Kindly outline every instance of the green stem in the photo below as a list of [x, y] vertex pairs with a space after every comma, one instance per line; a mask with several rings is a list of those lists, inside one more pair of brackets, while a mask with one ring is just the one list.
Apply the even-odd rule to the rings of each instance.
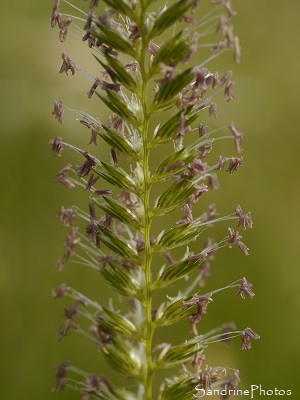
[[149, 120], [146, 101], [147, 95], [147, 80], [144, 67], [144, 61], [141, 66], [143, 78], [142, 98], [141, 98], [143, 110], [144, 118], [142, 129], [143, 149], [143, 161], [144, 191], [143, 201], [144, 209], [144, 232], [145, 254], [145, 259], [144, 268], [146, 288], [145, 308], [146, 320], [146, 338], [145, 347], [147, 366], [147, 370], [145, 380], [145, 391], [147, 400], [152, 400], [152, 386], [153, 374], [152, 355], [151, 351], [152, 347], [153, 327], [152, 320], [152, 298], [151, 275], [151, 268], [152, 254], [150, 246], [150, 235], [151, 219], [149, 201], [149, 195], [151, 186], [149, 172], [149, 157], [148, 134], [148, 128]]
[[145, 254], [144, 268], [146, 289], [145, 292], [145, 307], [146, 327], [145, 344], [146, 366], [146, 371], [144, 379], [145, 397], [146, 400], [152, 400], [153, 373], [152, 350], [153, 327], [152, 318], [152, 295], [151, 272], [152, 253], [150, 245], [151, 211], [149, 201], [150, 197], [151, 181], [149, 174], [149, 158], [150, 150], [148, 142], [149, 112], [147, 105], [147, 97], [148, 77], [145, 62], [145, 55], [147, 51], [147, 41], [144, 29], [144, 4], [142, 3], [140, 30], [142, 41], [142, 49], [139, 62], [142, 78], [141, 96], [140, 99], [143, 112], [143, 120], [141, 128], [141, 133], [143, 144], [143, 158], [142, 163], [144, 182], [143, 204], [144, 208], [144, 232]]
[[[145, 180], [145, 185], [144, 183], [145, 191], [144, 196], [145, 218], [145, 229], [144, 233], [145, 249], [145, 262], [144, 266], [146, 289], [145, 309], [146, 319], [146, 339], [145, 348], [147, 364], [147, 370], [145, 386], [146, 398], [148, 400], [152, 400], [152, 384], [153, 376], [152, 353], [151, 354], [152, 346], [153, 328], [152, 319], [152, 298], [151, 275], [151, 266], [152, 256], [150, 246], [150, 230], [151, 222], [149, 214], [149, 183], [148, 176], [144, 174]], [[143, 166], [145, 173], [147, 170], [147, 161]]]

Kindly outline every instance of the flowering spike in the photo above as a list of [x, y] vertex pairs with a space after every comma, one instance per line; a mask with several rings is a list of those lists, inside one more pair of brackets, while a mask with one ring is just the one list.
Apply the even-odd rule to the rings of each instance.
[[[68, 189], [81, 187], [81, 194], [88, 197], [86, 209], [81, 210], [75, 205], [69, 208], [61, 207], [58, 216], [62, 224], [70, 229], [65, 241], [63, 254], [55, 267], [61, 272], [67, 262], [72, 261], [98, 272], [116, 297], [102, 306], [84, 294], [63, 284], [52, 292], [55, 299], [66, 297], [76, 302], [65, 309], [63, 322], [57, 334], [59, 341], [75, 331], [96, 344], [103, 357], [115, 370], [130, 379], [131, 391], [114, 384], [102, 375], [83, 371], [64, 362], [58, 366], [54, 391], [61, 391], [67, 386], [76, 387], [82, 400], [99, 399], [153, 399], [154, 376], [159, 379], [158, 370], [180, 367], [181, 371], [174, 378], [161, 379], [157, 397], [161, 400], [191, 399], [199, 387], [205, 391], [219, 383], [233, 389], [239, 384], [239, 373], [224, 374], [225, 369], [204, 364], [206, 347], [216, 341], [227, 343], [239, 334], [242, 339], [242, 349], [250, 349], [250, 340], [260, 338], [250, 327], [241, 332], [232, 324], [224, 324], [206, 333], [204, 316], [213, 297], [218, 302], [217, 294], [228, 288], [238, 288], [236, 294], [242, 298], [254, 296], [251, 284], [243, 278], [223, 288], [204, 294], [199, 292], [209, 278], [216, 252], [226, 244], [230, 247], [237, 246], [248, 256], [248, 250], [239, 233], [230, 227], [224, 240], [211, 239], [206, 232], [217, 223], [237, 218], [237, 226], [244, 230], [252, 227], [251, 214], [238, 206], [233, 214], [222, 216], [217, 213], [215, 203], [208, 207], [200, 203], [207, 193], [218, 188], [218, 171], [226, 170], [231, 175], [242, 166], [243, 135], [234, 122], [228, 123], [238, 157], [220, 156], [214, 165], [210, 165], [209, 153], [213, 150], [214, 140], [228, 137], [218, 137], [218, 128], [206, 126], [203, 113], [216, 119], [222, 90], [227, 101], [234, 100], [232, 71], [210, 71], [210, 63], [226, 51], [232, 51], [235, 63], [240, 62], [240, 46], [231, 24], [235, 12], [229, 0], [210, 0], [214, 9], [197, 20], [199, 0], [172, 0], [155, 10], [155, 0], [103, 0], [107, 7], [101, 14], [97, 8], [103, 8], [98, 0], [92, 0], [85, 4], [90, 10], [81, 11], [76, 5], [72, 8], [81, 14], [72, 17], [62, 11], [62, 6], [72, 6], [68, 1], [55, 0], [49, 20], [52, 27], [58, 26], [60, 42], [65, 42], [69, 30], [73, 30], [72, 19], [76, 20], [76, 27], [82, 30], [81, 44], [93, 49], [97, 76], [77, 65], [63, 50], [60, 74], [83, 74], [88, 80], [85, 91], [92, 102], [101, 102], [100, 115], [95, 115], [77, 110], [76, 105], [64, 106], [62, 100], [55, 101], [52, 113], [59, 123], [63, 122], [65, 109], [73, 112], [84, 131], [89, 128], [89, 140], [83, 149], [65, 142], [59, 135], [50, 142], [54, 156], [62, 156], [66, 146], [84, 161], [75, 161], [76, 171], [69, 163], [61, 169], [55, 179]], [[153, 342], [157, 329], [176, 323], [185, 319], [190, 325], [190, 339], [185, 335], [181, 344], [163, 342], [155, 346]], [[172, 286], [180, 281], [180, 291], [172, 297], [166, 296], [164, 301], [157, 304], [157, 290], [173, 291]], [[200, 47], [208, 47], [210, 52], [197, 66], [192, 64]], [[169, 222], [159, 234], [159, 222], [167, 213]], [[205, 42], [208, 34], [218, 39]], [[87, 151], [87, 145], [93, 145], [93, 153]], [[85, 317], [89, 324], [80, 324]]]

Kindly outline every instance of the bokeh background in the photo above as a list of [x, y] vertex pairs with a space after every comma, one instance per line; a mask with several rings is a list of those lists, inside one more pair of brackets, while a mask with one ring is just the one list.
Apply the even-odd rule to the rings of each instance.
[[[55, 336], [62, 320], [64, 302], [55, 302], [51, 296], [51, 289], [64, 282], [75, 286], [101, 301], [106, 299], [106, 289], [94, 273], [77, 266], [68, 266], [61, 275], [54, 270], [55, 260], [61, 256], [66, 231], [58, 223], [56, 215], [61, 205], [69, 206], [83, 200], [82, 196], [66, 190], [52, 182], [59, 168], [71, 160], [71, 154], [66, 154], [64, 160], [54, 158], [49, 149], [49, 140], [57, 135], [81, 144], [87, 143], [86, 132], [71, 113], [67, 115], [65, 124], [61, 127], [51, 116], [53, 101], [63, 98], [66, 103], [75, 108], [103, 113], [103, 107], [96, 102], [88, 103], [85, 94], [87, 90], [86, 83], [79, 73], [74, 77], [57, 74], [61, 64], [60, 54], [65, 48], [75, 60], [87, 61], [91, 56], [77, 40], [61, 45], [58, 40], [58, 29], [52, 30], [48, 22], [52, 1], [18, 1], [2, 3], [1, 8], [0, 39], [1, 43], [0, 84], [1, 145], [0, 248], [0, 299], [1, 319], [0, 342], [0, 399], [7, 400], [75, 399], [77, 395], [70, 391], [57, 395], [51, 392], [55, 365], [65, 358], [91, 371], [106, 373], [93, 346], [74, 333], [59, 344]], [[300, 143], [299, 126], [300, 60], [299, 47], [300, 27], [299, 23], [300, 3], [296, 0], [283, 2], [270, 0], [237, 1], [233, 2], [238, 12], [234, 25], [242, 46], [242, 61], [239, 67], [234, 67], [237, 100], [231, 103], [219, 102], [220, 125], [233, 119], [245, 134], [244, 167], [233, 177], [222, 175], [220, 179], [221, 189], [208, 199], [216, 202], [220, 212], [231, 212], [237, 203], [253, 213], [254, 229], [245, 233], [244, 239], [251, 251], [250, 257], [246, 258], [237, 250], [223, 250], [214, 263], [207, 290], [211, 290], [245, 276], [252, 283], [256, 297], [251, 301], [238, 299], [231, 293], [225, 293], [216, 298], [203, 322], [204, 331], [232, 319], [241, 327], [250, 326], [261, 335], [261, 340], [254, 343], [250, 352], [240, 352], [238, 342], [227, 348], [217, 345], [208, 352], [208, 364], [239, 368], [242, 379], [242, 386], [245, 390], [251, 384], [261, 384], [264, 389], [292, 389], [294, 399], [298, 399], [300, 394], [298, 377], [300, 352], [299, 231], [299, 157]], [[216, 65], [218, 69], [225, 70], [233, 67], [225, 57], [224, 66], [220, 60]]]

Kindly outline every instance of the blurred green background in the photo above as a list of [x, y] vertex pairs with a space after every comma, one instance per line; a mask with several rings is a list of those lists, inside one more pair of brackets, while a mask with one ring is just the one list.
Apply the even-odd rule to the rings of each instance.
[[[1, 7], [1, 62], [0, 66], [1, 94], [1, 147], [2, 177], [0, 241], [0, 305], [1, 309], [0, 358], [0, 399], [7, 400], [76, 399], [77, 395], [70, 391], [58, 395], [51, 393], [55, 364], [66, 358], [84, 369], [105, 373], [94, 347], [75, 334], [58, 344], [55, 335], [62, 321], [63, 308], [67, 303], [53, 301], [50, 290], [65, 281], [105, 303], [105, 289], [94, 273], [69, 264], [62, 274], [57, 274], [53, 266], [63, 250], [63, 241], [67, 232], [58, 223], [56, 215], [61, 205], [69, 206], [76, 202], [75, 194], [52, 182], [60, 167], [71, 160], [67, 153], [62, 160], [53, 158], [47, 142], [58, 135], [82, 145], [88, 140], [85, 130], [74, 119], [73, 115], [67, 113], [63, 127], [58, 125], [51, 114], [54, 99], [63, 99], [71, 107], [101, 113], [103, 109], [95, 100], [90, 107], [85, 95], [88, 88], [79, 73], [74, 77], [57, 74], [61, 64], [60, 53], [68, 48], [70, 56], [77, 60], [92, 61], [88, 51], [78, 42], [72, 40], [63, 45], [58, 42], [58, 29], [52, 30], [49, 25], [49, 14], [53, 2], [32, 0], [26, 2], [4, 2]], [[239, 327], [250, 326], [261, 335], [261, 340], [254, 343], [250, 352], [240, 352], [237, 341], [229, 349], [217, 345], [207, 353], [209, 364], [238, 368], [242, 378], [242, 387], [246, 389], [251, 384], [260, 384], [266, 389], [292, 389], [295, 400], [299, 398], [298, 378], [300, 350], [299, 343], [300, 276], [299, 267], [299, 149], [300, 143], [299, 126], [300, 60], [299, 47], [300, 27], [299, 23], [300, 3], [296, 0], [283, 1], [234, 1], [238, 14], [234, 21], [235, 31], [240, 37], [242, 49], [242, 61], [239, 67], [233, 67], [237, 101], [228, 103], [218, 100], [220, 124], [233, 120], [245, 134], [244, 166], [234, 177], [220, 176], [221, 189], [209, 196], [209, 200], [216, 202], [219, 212], [231, 212], [238, 202], [246, 210], [251, 209], [254, 221], [254, 230], [245, 232], [244, 239], [251, 251], [250, 257], [246, 258], [237, 250], [222, 250], [213, 265], [207, 291], [222, 286], [244, 276], [252, 283], [256, 297], [251, 301], [238, 299], [232, 293], [226, 292], [216, 297], [202, 323], [203, 331], [229, 320], [235, 320]], [[220, 70], [233, 68], [225, 56], [224, 66], [221, 59], [215, 65]]]

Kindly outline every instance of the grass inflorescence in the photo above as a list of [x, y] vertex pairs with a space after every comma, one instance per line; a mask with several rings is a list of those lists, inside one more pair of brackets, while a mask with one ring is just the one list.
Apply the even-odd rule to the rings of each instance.
[[[66, 112], [75, 113], [81, 123], [90, 133], [89, 150], [79, 148], [57, 136], [50, 143], [55, 156], [61, 156], [66, 147], [75, 152], [81, 160], [74, 168], [71, 164], [63, 165], [55, 179], [69, 189], [83, 189], [89, 198], [86, 209], [62, 207], [58, 215], [62, 224], [70, 229], [65, 241], [64, 252], [56, 267], [60, 272], [70, 259], [98, 272], [115, 293], [115, 302], [122, 298], [127, 300], [128, 308], [124, 314], [116, 310], [110, 301], [101, 305], [84, 294], [64, 284], [52, 292], [55, 298], [68, 297], [75, 303], [65, 310], [64, 321], [57, 335], [60, 341], [73, 329], [96, 343], [108, 365], [130, 379], [130, 390], [105, 376], [83, 371], [64, 360], [57, 368], [57, 381], [54, 391], [61, 391], [67, 386], [77, 389], [82, 400], [94, 399], [127, 400], [152, 400], [154, 395], [160, 400], [190, 399], [197, 396], [197, 389], [206, 390], [215, 387], [237, 388], [239, 383], [239, 370], [228, 371], [220, 367], [209, 367], [205, 362], [205, 347], [217, 342], [227, 342], [238, 335], [242, 339], [241, 350], [251, 348], [251, 340], [260, 338], [250, 327], [239, 331], [232, 322], [207, 332], [198, 327], [216, 293], [234, 288], [237, 296], [253, 298], [252, 285], [243, 277], [225, 287], [207, 293], [203, 290], [210, 271], [210, 262], [215, 256], [217, 250], [225, 246], [238, 248], [248, 257], [249, 251], [233, 224], [244, 230], [252, 227], [251, 215], [238, 205], [230, 215], [219, 217], [214, 204], [197, 216], [194, 207], [208, 191], [218, 188], [217, 171], [225, 171], [232, 175], [242, 166], [243, 135], [233, 121], [221, 129], [210, 130], [203, 121], [217, 117], [216, 98], [223, 94], [226, 101], [234, 100], [232, 72], [209, 72], [208, 64], [230, 50], [236, 63], [240, 62], [240, 45], [231, 23], [235, 12], [229, 0], [210, 0], [210, 7], [203, 12], [197, 0], [176, 0], [162, 4], [153, 0], [104, 0], [106, 8], [97, 1], [91, 1], [89, 13], [66, 1], [56, 0], [51, 13], [51, 27], [59, 26], [59, 41], [64, 42], [72, 28], [79, 30], [83, 41], [90, 49], [99, 70], [98, 77], [92, 77], [63, 51], [60, 73], [72, 74], [83, 73], [91, 82], [87, 88], [87, 98], [101, 102], [112, 114], [103, 122], [103, 115], [94, 116], [65, 106], [62, 100], [55, 101], [53, 115], [61, 124]], [[189, 321], [191, 338], [188, 332], [179, 344], [170, 342], [156, 343], [155, 332], [182, 320]], [[232, 139], [237, 154], [233, 156], [217, 156], [211, 166], [206, 161], [215, 140]], [[230, 225], [220, 241], [205, 238], [206, 229], [221, 221], [227, 221]], [[207, 57], [198, 65], [194, 61], [198, 50], [208, 48]], [[159, 380], [159, 371], [173, 368], [168, 379]], [[157, 307], [155, 300], [162, 290], [167, 299]], [[169, 218], [164, 230], [157, 232], [160, 221], [166, 221], [166, 214]], [[81, 318], [86, 318], [91, 326], [86, 330], [80, 323]], [[84, 234], [76, 224], [80, 218], [86, 226]], [[102, 155], [105, 148], [110, 148], [110, 162]], [[175, 296], [170, 291], [179, 281], [180, 289]]]

